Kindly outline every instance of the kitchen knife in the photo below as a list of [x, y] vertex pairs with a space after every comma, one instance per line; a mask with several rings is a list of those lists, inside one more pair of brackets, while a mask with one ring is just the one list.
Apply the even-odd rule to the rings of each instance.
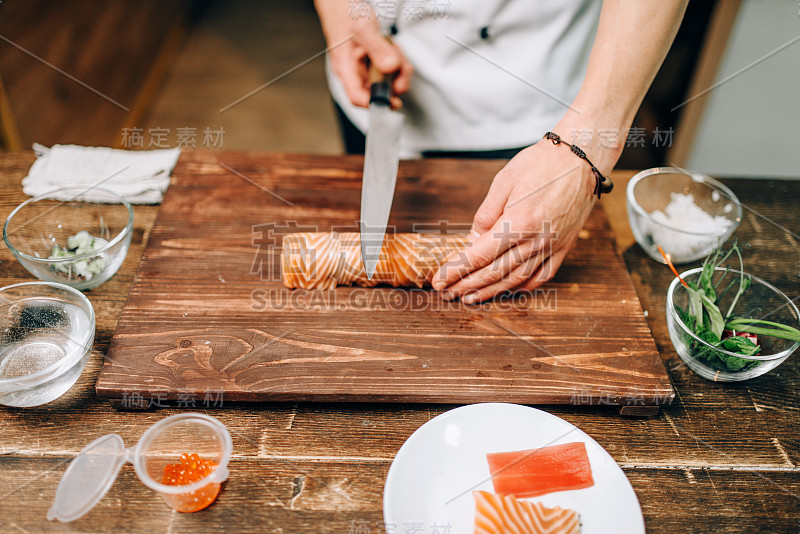
[[374, 66], [370, 66], [370, 89], [369, 122], [366, 137], [365, 156], [362, 183], [360, 226], [361, 254], [365, 270], [369, 279], [373, 276], [377, 265], [394, 195], [398, 166], [398, 147], [403, 118], [402, 114], [392, 110], [390, 101], [392, 96], [391, 87], [393, 76], [384, 77]]

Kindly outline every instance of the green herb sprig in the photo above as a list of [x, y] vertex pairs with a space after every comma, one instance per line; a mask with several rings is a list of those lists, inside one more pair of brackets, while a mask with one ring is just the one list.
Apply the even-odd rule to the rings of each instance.
[[[743, 371], [760, 365], [760, 361], [733, 356], [714, 349], [720, 349], [745, 356], [758, 355], [762, 347], [747, 337], [738, 333], [749, 333], [758, 336], [771, 336], [800, 342], [800, 330], [791, 326], [767, 320], [733, 316], [732, 314], [739, 300], [751, 286], [752, 278], [744, 272], [741, 250], [735, 241], [728, 250], [720, 246], [705, 258], [700, 275], [696, 281], [688, 282], [682, 279], [666, 253], [659, 246], [659, 250], [672, 271], [689, 294], [689, 304], [686, 310], [676, 307], [679, 317], [696, 336], [706, 342], [711, 347], [692, 341], [691, 348], [696, 356], [723, 370], [732, 371]], [[720, 290], [723, 281], [731, 270], [729, 266], [716, 283], [712, 282], [714, 274], [733, 254], [737, 256], [739, 264], [739, 277], [728, 282], [727, 286]], [[719, 307], [721, 300], [733, 287], [738, 280], [738, 289], [724, 315]], [[734, 335], [723, 339], [723, 333], [727, 330], [733, 331]]]

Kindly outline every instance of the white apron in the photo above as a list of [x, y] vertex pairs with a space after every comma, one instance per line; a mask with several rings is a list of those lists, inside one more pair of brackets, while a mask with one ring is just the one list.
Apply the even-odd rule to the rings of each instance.
[[[410, 91], [403, 96], [405, 120], [401, 141], [401, 157], [414, 157], [427, 150], [465, 151], [516, 148], [533, 144], [557, 124], [580, 89], [593, 43], [601, 5], [600, 0], [405, 0], [401, 2], [373, 1], [373, 7], [383, 25], [394, 23], [397, 29], [394, 39], [415, 68]], [[342, 85], [328, 64], [326, 68], [332, 96], [356, 127], [365, 132], [368, 122], [367, 110], [351, 105]], [[350, 16], [364, 15], [355, 11]]]

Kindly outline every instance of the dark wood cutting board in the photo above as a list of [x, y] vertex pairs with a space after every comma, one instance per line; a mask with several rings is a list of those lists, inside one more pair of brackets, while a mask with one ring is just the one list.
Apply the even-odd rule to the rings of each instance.
[[[349, 401], [466, 403], [483, 401], [651, 406], [672, 402], [673, 391], [623, 261], [616, 252], [608, 222], [598, 205], [555, 279], [533, 295], [476, 306], [445, 303], [432, 291], [387, 288], [340, 288], [330, 291], [287, 290], [280, 283], [279, 260], [282, 234], [305, 229], [355, 231], [359, 210], [362, 160], [358, 158], [250, 153], [188, 152], [181, 157], [155, 223], [97, 383], [98, 395], [119, 399], [183, 400], [209, 398], [227, 401]], [[503, 166], [499, 161], [426, 160], [401, 163], [390, 224], [398, 231], [455, 231], [467, 228], [495, 173]]]

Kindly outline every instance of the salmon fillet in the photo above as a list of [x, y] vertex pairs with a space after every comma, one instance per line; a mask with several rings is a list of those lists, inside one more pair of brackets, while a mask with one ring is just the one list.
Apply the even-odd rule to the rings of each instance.
[[486, 455], [495, 492], [504, 495], [510, 495], [520, 498], [533, 497], [557, 491], [583, 489], [594, 485], [589, 459], [584, 442], [575, 442], [534, 449], [510, 452], [490, 453]]
[[468, 236], [460, 234], [421, 234], [409, 233], [389, 234], [385, 236], [376, 270], [371, 280], [367, 278], [361, 257], [359, 233], [318, 232], [288, 234], [283, 239], [281, 258], [282, 281], [287, 288], [316, 289], [332, 289], [338, 286], [358, 285], [365, 287], [372, 287], [382, 283], [397, 287], [425, 287], [442, 264], [466, 245]]
[[557, 507], [549, 508], [537, 502], [520, 501], [510, 496], [497, 495], [482, 491], [473, 491], [476, 507], [475, 524], [475, 534], [580, 534], [579, 514], [573, 510]]

